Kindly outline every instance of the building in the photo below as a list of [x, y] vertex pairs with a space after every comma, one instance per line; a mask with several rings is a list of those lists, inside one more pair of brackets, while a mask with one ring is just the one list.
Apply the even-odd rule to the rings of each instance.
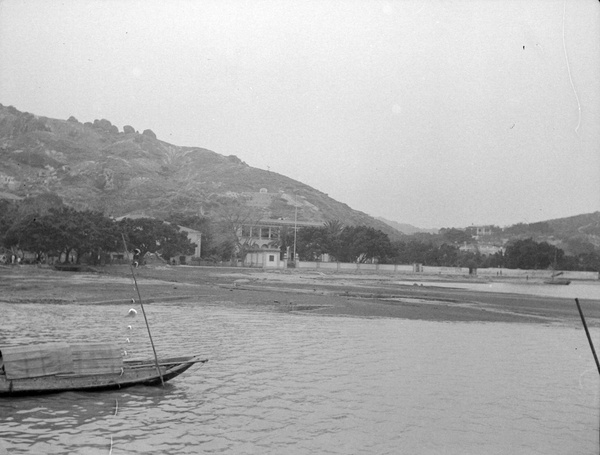
[[[175, 225], [181, 232], [185, 232], [189, 240], [196, 245], [193, 255], [181, 255], [177, 257], [179, 263], [186, 263], [194, 258], [201, 258], [201, 250], [202, 232], [183, 226]], [[155, 219], [154, 217], [148, 216], [142, 213], [143, 214], [131, 214], [116, 218], [117, 222], [125, 218], [133, 219], [148, 218]], [[169, 224], [173, 224], [168, 222], [164, 221], [162, 223]], [[122, 259], [117, 256], [117, 259]]]
[[248, 199], [245, 205], [251, 207], [263, 208], [267, 208], [271, 205], [272, 201], [281, 195], [277, 193], [268, 193], [268, 189], [262, 187], [258, 193], [246, 192], [241, 194]]
[[465, 241], [464, 245], [460, 246], [459, 250], [464, 252], [479, 253], [488, 256], [493, 255], [499, 252], [503, 252], [506, 250], [501, 246], [486, 243], [468, 244]]
[[254, 248], [246, 252], [246, 256], [243, 262], [244, 266], [249, 267], [261, 267], [267, 269], [277, 269], [286, 267], [285, 261], [282, 261], [280, 257], [280, 250], [277, 248]]
[[492, 226], [476, 226], [475, 229], [475, 238], [478, 239], [483, 236], [490, 236], [494, 233], [493, 232]]
[[322, 227], [326, 223], [320, 222], [296, 221], [292, 220], [272, 219], [262, 219], [255, 223], [242, 225], [238, 232], [238, 236], [240, 243], [244, 243], [259, 248], [267, 248], [278, 244], [280, 239], [281, 231], [285, 228], [293, 230], [305, 227]]
[[192, 243], [196, 244], [196, 248], [192, 257], [197, 258], [201, 258], [201, 249], [202, 233], [199, 231], [193, 229], [178, 225], [180, 231], [187, 233], [188, 238]]

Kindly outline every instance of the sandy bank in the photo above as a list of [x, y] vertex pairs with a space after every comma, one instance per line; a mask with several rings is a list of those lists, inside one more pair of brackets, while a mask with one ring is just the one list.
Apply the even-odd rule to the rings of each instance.
[[[265, 309], [272, 311], [299, 312], [309, 311], [313, 314], [365, 317], [386, 317], [443, 321], [464, 321], [507, 322], [581, 325], [574, 301], [569, 299], [489, 292], [481, 292], [451, 286], [452, 282], [459, 283], [465, 279], [443, 278], [451, 287], [422, 284], [414, 285], [412, 277], [304, 272], [292, 271], [274, 273], [250, 269], [228, 269], [204, 267], [139, 267], [135, 272], [144, 302], [190, 300], [206, 303], [234, 304]], [[95, 273], [59, 272], [52, 269], [32, 266], [0, 268], [0, 302], [13, 303], [41, 302], [91, 304], [130, 302], [137, 297], [128, 266], [99, 267]], [[590, 326], [600, 326], [600, 295], [598, 299], [580, 299]]]

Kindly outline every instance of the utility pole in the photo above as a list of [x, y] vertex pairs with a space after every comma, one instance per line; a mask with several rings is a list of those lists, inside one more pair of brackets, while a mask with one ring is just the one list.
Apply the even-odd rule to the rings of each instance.
[[296, 253], [297, 231], [297, 207], [298, 209], [297, 202], [297, 194], [295, 193], [295, 209], [294, 230], [294, 246], [293, 250], [294, 266], [298, 265], [297, 264]]

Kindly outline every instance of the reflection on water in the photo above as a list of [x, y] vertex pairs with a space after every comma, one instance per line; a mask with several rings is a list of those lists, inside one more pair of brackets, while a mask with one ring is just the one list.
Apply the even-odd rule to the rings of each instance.
[[[157, 349], [163, 355], [186, 353], [206, 355], [211, 360], [202, 367], [195, 367], [162, 388], [137, 387], [121, 391], [97, 393], [69, 393], [34, 398], [0, 399], [0, 438], [12, 454], [130, 454], [263, 453], [276, 454], [487, 453], [597, 453], [599, 381], [584, 333], [571, 328], [520, 324], [442, 323], [385, 319], [360, 319], [249, 311], [231, 306], [187, 303], [146, 305]], [[128, 306], [26, 305], [0, 304], [2, 315], [1, 345], [40, 341], [94, 339], [132, 341], [123, 345], [132, 357], [151, 356], [142, 317], [126, 318]]]

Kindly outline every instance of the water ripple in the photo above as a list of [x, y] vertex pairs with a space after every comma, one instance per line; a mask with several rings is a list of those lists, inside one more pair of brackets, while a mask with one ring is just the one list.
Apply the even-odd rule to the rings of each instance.
[[[123, 454], [262, 453], [327, 454], [468, 453], [594, 453], [597, 447], [598, 399], [599, 381], [582, 332], [570, 328], [500, 324], [439, 323], [382, 319], [343, 318], [264, 312], [199, 302], [184, 304], [153, 304], [146, 307], [159, 354], [193, 353], [210, 357], [209, 364], [195, 368], [161, 388], [140, 387], [105, 393], [69, 393], [39, 397], [0, 400], [0, 438], [12, 454]], [[120, 342], [132, 357], [151, 357], [143, 320], [127, 318], [126, 306], [29, 305], [0, 305], [4, 320], [0, 344], [91, 339]]]

